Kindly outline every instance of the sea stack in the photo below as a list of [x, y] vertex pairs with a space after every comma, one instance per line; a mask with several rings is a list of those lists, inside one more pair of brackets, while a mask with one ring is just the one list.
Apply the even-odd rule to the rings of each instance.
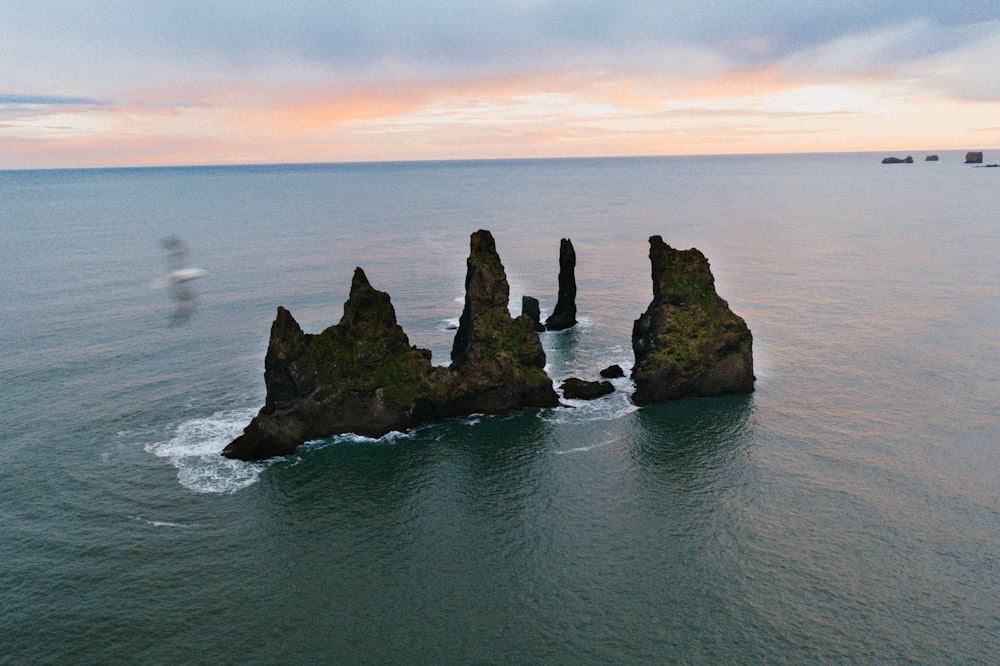
[[576, 326], [576, 305], [575, 301], [577, 289], [575, 275], [576, 254], [570, 239], [564, 237], [560, 243], [558, 286], [558, 294], [557, 303], [553, 312], [546, 320], [545, 329], [552, 331], [564, 330]]
[[428, 421], [477, 413], [500, 414], [523, 408], [557, 406], [558, 397], [544, 369], [545, 357], [536, 329], [528, 317], [512, 318], [507, 310], [509, 287], [490, 232], [481, 230], [472, 235], [472, 250], [468, 260], [465, 305], [453, 348], [451, 368], [433, 366], [430, 351], [412, 346], [397, 321], [389, 295], [372, 287], [362, 269], [357, 267], [341, 321], [318, 334], [305, 334], [287, 309], [278, 307], [265, 359], [266, 403], [240, 436], [223, 449], [222, 455], [247, 461], [291, 454], [304, 442], [350, 432], [377, 438], [393, 430], [406, 430]]
[[472, 233], [466, 274], [464, 307], [452, 349], [450, 371], [456, 383], [448, 402], [449, 410], [461, 414], [483, 413], [498, 414], [526, 407], [545, 407], [558, 405], [558, 397], [544, 368], [546, 359], [534, 322], [526, 315], [513, 319], [509, 312], [509, 285], [491, 233], [485, 229]]
[[708, 259], [697, 249], [677, 250], [664, 243], [660, 235], [649, 238], [653, 286], [653, 299], [645, 313], [634, 322], [632, 340], [636, 361], [631, 375], [636, 385], [633, 400], [637, 405], [658, 403], [681, 398], [752, 392], [754, 388], [751, 332], [743, 319], [732, 312], [727, 302], [717, 294]]
[[983, 161], [983, 152], [979, 151], [971, 151], [966, 153], [965, 160], [965, 164], [981, 164]]

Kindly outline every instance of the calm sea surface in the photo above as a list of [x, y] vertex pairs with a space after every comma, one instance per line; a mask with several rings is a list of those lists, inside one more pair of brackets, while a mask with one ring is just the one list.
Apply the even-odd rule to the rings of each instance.
[[[941, 153], [941, 162], [883, 167], [873, 154], [12, 172], [0, 172], [0, 663], [622, 663], [997, 663], [1000, 653], [1000, 171], [967, 167], [958, 153]], [[631, 367], [630, 327], [652, 298], [647, 238], [656, 233], [676, 248], [698, 247], [711, 261], [719, 290], [754, 333], [756, 393], [635, 409], [627, 379], [606, 399], [557, 409], [445, 422], [377, 440], [343, 437], [309, 444], [293, 457], [261, 463], [230, 462], [217, 454], [264, 402], [263, 359], [274, 310], [283, 304], [310, 333], [339, 321], [355, 265], [391, 298], [409, 339], [446, 365], [461, 304], [469, 234], [481, 228], [493, 231], [518, 312], [521, 294], [534, 295], [549, 312], [556, 301], [559, 238], [570, 237], [577, 251], [579, 327], [542, 336], [551, 376], [593, 378], [610, 363]], [[190, 321], [174, 326], [160, 240], [174, 234], [188, 244], [190, 263], [209, 272], [192, 285], [199, 301]]]

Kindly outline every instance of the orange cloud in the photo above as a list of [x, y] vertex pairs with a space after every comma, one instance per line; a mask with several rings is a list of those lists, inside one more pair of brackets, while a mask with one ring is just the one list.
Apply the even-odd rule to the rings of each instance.
[[[883, 80], [876, 75], [839, 80], [811, 80], [774, 66], [718, 72], [701, 79], [674, 77], [670, 73], [581, 68], [431, 82], [409, 81], [317, 86], [287, 81], [277, 86], [234, 82], [214, 89], [144, 91], [139, 102], [93, 107], [62, 107], [47, 114], [0, 120], [0, 169], [51, 165], [84, 166], [378, 160], [874, 150], [911, 146], [941, 149], [1000, 144], [999, 132], [982, 119], [1000, 117], [999, 104], [918, 98], [903, 82]], [[187, 104], [157, 104], [155, 99], [189, 99]]]

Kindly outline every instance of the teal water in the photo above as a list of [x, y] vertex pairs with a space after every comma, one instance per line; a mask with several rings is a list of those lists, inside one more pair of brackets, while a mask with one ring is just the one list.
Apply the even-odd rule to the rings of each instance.
[[[937, 663], [995, 663], [1000, 652], [1000, 409], [1000, 267], [1000, 170], [967, 168], [958, 153], [942, 153], [942, 162], [884, 167], [872, 154], [0, 172], [0, 342], [0, 663]], [[698, 247], [710, 258], [720, 293], [753, 330], [757, 388], [755, 394], [634, 408], [627, 379], [610, 398], [565, 408], [443, 422], [376, 441], [347, 436], [309, 444], [290, 458], [253, 464], [224, 460], [217, 454], [264, 402], [263, 357], [276, 306], [284, 305], [310, 333], [339, 321], [354, 266], [363, 266], [374, 287], [388, 292], [409, 338], [446, 364], [461, 303], [469, 234], [490, 228], [509, 276], [514, 309], [528, 293], [550, 310], [556, 301], [559, 238], [571, 237], [577, 253], [579, 327], [542, 336], [553, 378], [592, 377], [609, 363], [631, 366], [630, 327], [651, 299], [647, 237], [658, 233], [675, 248]], [[189, 245], [191, 262], [209, 273], [193, 285], [199, 305], [186, 325], [172, 325], [159, 239], [175, 233]]]

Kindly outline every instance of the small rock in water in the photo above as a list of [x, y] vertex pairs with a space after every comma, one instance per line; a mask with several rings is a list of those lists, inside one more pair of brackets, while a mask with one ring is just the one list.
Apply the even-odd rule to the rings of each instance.
[[560, 385], [564, 398], [569, 399], [592, 400], [614, 392], [614, 387], [610, 382], [606, 381], [597, 382], [582, 380], [571, 376]]
[[600, 376], [608, 379], [621, 378], [625, 376], [623, 369], [619, 365], [615, 364], [600, 371]]

